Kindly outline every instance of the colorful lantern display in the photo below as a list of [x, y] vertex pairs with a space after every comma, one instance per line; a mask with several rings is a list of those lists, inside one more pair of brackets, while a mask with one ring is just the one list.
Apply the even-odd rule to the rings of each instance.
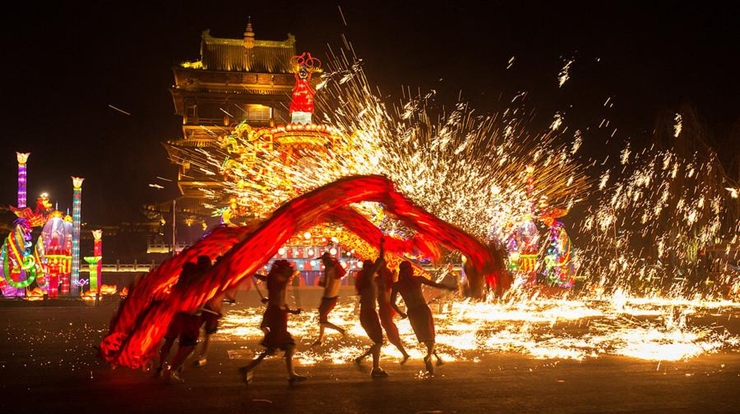
[[[79, 280], [79, 254], [81, 215], [81, 189], [84, 178], [73, 177], [73, 216], [65, 215], [58, 211], [53, 210], [47, 194], [39, 196], [34, 210], [27, 206], [27, 164], [29, 153], [16, 153], [18, 164], [18, 207], [10, 206], [11, 211], [18, 217], [10, 234], [3, 242], [0, 255], [0, 290], [5, 297], [24, 296], [28, 291], [38, 298], [39, 292], [45, 293], [52, 298], [72, 293], [77, 294], [80, 287], [91, 282]], [[96, 238], [94, 257], [102, 257], [101, 240], [94, 234]], [[31, 232], [33, 227], [41, 227], [41, 232], [34, 246], [31, 237]], [[97, 290], [101, 264], [98, 259], [93, 275]]]

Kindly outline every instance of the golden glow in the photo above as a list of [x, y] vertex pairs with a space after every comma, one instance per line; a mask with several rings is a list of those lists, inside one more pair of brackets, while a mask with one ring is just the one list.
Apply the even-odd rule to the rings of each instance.
[[[713, 314], [737, 314], [740, 308], [739, 302], [694, 300], [666, 298], [633, 298], [618, 294], [609, 298], [595, 297], [572, 300], [552, 298], [517, 299], [498, 303], [453, 301], [451, 311], [435, 315], [438, 349], [446, 360], [477, 360], [488, 355], [516, 352], [538, 359], [569, 359], [582, 360], [607, 355], [618, 355], [653, 361], [677, 361], [726, 350], [740, 350], [740, 336], [701, 320]], [[347, 340], [331, 333], [321, 350], [299, 346], [297, 358], [301, 364], [330, 363], [348, 363], [364, 351], [367, 340], [354, 306], [345, 302], [339, 305], [332, 314], [338, 324], [346, 328], [349, 334]], [[218, 334], [224, 340], [250, 340], [255, 347], [262, 335], [259, 327], [262, 316], [262, 308], [227, 312]], [[290, 317], [289, 330], [301, 343], [312, 339], [319, 333], [314, 311]], [[421, 358], [423, 354], [407, 320], [396, 319], [402, 338], [413, 358]], [[387, 344], [383, 349], [384, 359], [399, 360], [401, 356], [393, 346]]]
[[24, 153], [16, 152], [17, 156], [17, 162], [22, 165], [27, 163], [28, 158], [30, 155], [30, 153]]

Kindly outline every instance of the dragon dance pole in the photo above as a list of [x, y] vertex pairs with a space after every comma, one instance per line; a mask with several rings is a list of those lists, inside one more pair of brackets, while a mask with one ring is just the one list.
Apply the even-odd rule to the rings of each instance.
[[17, 207], [20, 209], [25, 208], [27, 203], [27, 166], [26, 164], [30, 153], [24, 153], [16, 152], [17, 156], [18, 166], [18, 192]]
[[84, 178], [72, 177], [74, 190], [73, 195], [73, 228], [71, 266], [71, 285], [72, 293], [78, 294], [79, 287], [80, 251], [80, 237], [81, 215], [81, 195]]

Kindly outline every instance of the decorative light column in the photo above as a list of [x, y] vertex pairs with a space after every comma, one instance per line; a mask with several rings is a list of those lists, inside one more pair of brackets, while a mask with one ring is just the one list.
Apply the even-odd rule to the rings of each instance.
[[102, 268], [102, 230], [93, 230], [92, 232], [94, 239], [94, 255], [83, 258], [89, 265], [89, 276], [90, 290], [95, 291], [98, 296], [100, 293], [100, 281], [102, 285], [102, 280], [99, 280]]
[[71, 285], [72, 293], [78, 294], [79, 286], [80, 250], [80, 245], [81, 209], [81, 195], [84, 178], [72, 177], [74, 191], [73, 194], [73, 228], [71, 266]]
[[60, 293], [63, 295], [67, 295], [70, 293], [71, 257], [72, 246], [73, 220], [71, 216], [67, 215], [64, 217], [65, 235], [63, 253], [61, 260], [61, 289]]
[[26, 164], [30, 153], [24, 153], [16, 152], [17, 156], [18, 166], [18, 192], [17, 207], [21, 209], [26, 207], [27, 201], [27, 168]]

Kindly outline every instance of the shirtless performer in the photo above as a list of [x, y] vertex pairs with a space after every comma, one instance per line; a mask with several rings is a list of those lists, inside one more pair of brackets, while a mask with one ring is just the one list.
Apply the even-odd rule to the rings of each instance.
[[338, 261], [331, 256], [327, 251], [320, 258], [325, 268], [323, 282], [324, 291], [321, 303], [318, 309], [320, 330], [318, 339], [311, 346], [320, 346], [322, 342], [326, 328], [330, 328], [337, 331], [343, 335], [345, 334], [345, 330], [328, 321], [328, 314], [336, 307], [341, 280], [346, 273]]
[[[183, 364], [196, 347], [201, 323], [201, 318], [199, 310], [195, 310], [188, 312], [179, 312], [174, 315], [165, 334], [165, 341], [159, 352], [159, 365], [155, 372], [155, 377], [163, 376], [167, 381], [184, 382], [182, 376]], [[182, 265], [182, 271], [174, 288], [177, 289], [187, 285], [202, 275], [201, 271], [198, 265], [189, 262]], [[176, 339], [178, 340], [178, 349], [170, 364], [166, 365], [166, 360]], [[210, 264], [210, 259], [206, 256], [200, 256], [197, 261], [203, 263], [207, 260]]]
[[285, 302], [286, 290], [295, 270], [287, 260], [278, 260], [273, 265], [267, 277], [268, 297], [267, 309], [264, 314], [262, 324], [266, 333], [261, 345], [268, 348], [249, 364], [238, 370], [244, 375], [245, 382], [250, 383], [253, 377], [253, 371], [266, 357], [274, 354], [277, 349], [283, 350], [290, 383], [306, 380], [305, 376], [298, 375], [294, 370], [292, 357], [295, 351], [295, 342], [287, 328], [288, 314], [300, 314], [301, 310], [290, 310]]
[[210, 346], [211, 340], [211, 336], [218, 331], [219, 322], [223, 314], [222, 310], [224, 301], [232, 304], [236, 302], [236, 294], [238, 289], [238, 285], [216, 295], [205, 304], [201, 310], [201, 323], [204, 329], [205, 337], [198, 358], [193, 365], [201, 367], [207, 365], [207, 356]]
[[365, 260], [361, 271], [357, 273], [356, 284], [356, 289], [357, 293], [360, 297], [360, 321], [369, 338], [373, 341], [373, 345], [363, 354], [354, 360], [359, 367], [363, 359], [369, 355], [372, 355], [373, 367], [371, 374], [373, 378], [387, 377], [387, 373], [379, 366], [380, 355], [383, 342], [383, 333], [376, 309], [376, 305], [378, 294], [375, 280], [377, 271], [385, 263], [384, 256], [383, 239], [381, 239], [379, 258], [374, 263], [370, 260]]
[[386, 264], [383, 264], [378, 271], [378, 276], [376, 279], [378, 294], [377, 300], [378, 302], [378, 312], [381, 324], [390, 343], [394, 345], [402, 354], [401, 364], [405, 364], [409, 358], [409, 354], [406, 352], [397, 327], [394, 321], [396, 313], [391, 304], [391, 294], [394, 282], [394, 273], [389, 270]]
[[[422, 284], [434, 287], [440, 289], [457, 290], [457, 288], [430, 281], [425, 278], [414, 275], [410, 262], [404, 260], [399, 267], [399, 281], [394, 285], [391, 297], [391, 304], [396, 311], [400, 314], [402, 318], [408, 317], [415, 335], [420, 343], [424, 343], [427, 349], [427, 354], [424, 358], [426, 369], [429, 374], [433, 374], [433, 366], [431, 360], [432, 354], [436, 357], [438, 366], [444, 363], [435, 351], [435, 331], [434, 322], [431, 311], [423, 296], [421, 288]], [[406, 305], [407, 310], [407, 314], [403, 313], [398, 307], [396, 303], [397, 295], [400, 293]]]

